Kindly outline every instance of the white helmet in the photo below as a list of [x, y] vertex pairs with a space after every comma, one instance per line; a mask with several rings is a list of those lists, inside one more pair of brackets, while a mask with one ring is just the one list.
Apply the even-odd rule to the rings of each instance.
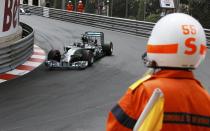
[[81, 2], [83, 1], [79, 0], [79, 3], [83, 3]]
[[190, 69], [194, 69], [198, 67], [198, 66], [205, 57], [207, 48], [206, 45], [206, 38], [204, 30], [200, 23], [197, 20], [190, 16], [185, 14], [179, 13], [174, 13], [166, 16], [159, 20], [156, 24], [153, 29], [147, 45], [147, 60], [148, 58], [147, 65], [148, 67], [161, 68], [175, 68]]

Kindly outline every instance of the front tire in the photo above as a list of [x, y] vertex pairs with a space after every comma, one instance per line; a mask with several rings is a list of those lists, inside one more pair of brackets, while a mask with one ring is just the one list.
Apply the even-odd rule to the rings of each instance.
[[61, 54], [59, 50], [50, 50], [50, 52], [48, 54], [48, 60], [54, 60], [60, 62], [61, 58]]

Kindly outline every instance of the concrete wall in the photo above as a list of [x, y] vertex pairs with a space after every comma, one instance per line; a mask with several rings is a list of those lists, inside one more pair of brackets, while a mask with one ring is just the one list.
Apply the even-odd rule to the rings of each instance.
[[17, 1], [15, 0], [10, 1], [10, 4], [8, 0], [1, 0], [2, 3], [0, 5], [0, 37], [3, 37], [8, 36], [12, 34], [14, 34], [18, 31], [19, 23], [19, 14], [17, 8], [19, 8], [19, 3], [15, 2]]
[[19, 8], [19, 2], [18, 4], [16, 0], [9, 1], [7, 0], [1, 0], [0, 9], [0, 47], [4, 47], [8, 45], [9, 44], [13, 44], [15, 40], [16, 41], [20, 39], [21, 39], [22, 35], [22, 29], [20, 25], [19, 27], [19, 14], [17, 8]]

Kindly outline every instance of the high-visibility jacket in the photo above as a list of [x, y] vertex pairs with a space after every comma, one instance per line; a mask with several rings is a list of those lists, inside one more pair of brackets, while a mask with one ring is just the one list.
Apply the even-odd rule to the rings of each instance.
[[68, 6], [66, 7], [68, 11], [73, 11], [73, 4], [70, 3], [66, 5]]
[[140, 115], [152, 94], [153, 90], [159, 88], [163, 91], [165, 101], [164, 106], [164, 111], [163, 126], [161, 131], [210, 131], [210, 97], [207, 91], [203, 87], [198, 80], [195, 79], [191, 71], [177, 70], [161, 70], [148, 77], [147, 76], [133, 84], [129, 88], [125, 94], [120, 100], [116, 106], [110, 111], [107, 122], [106, 129], [108, 131], [132, 131], [133, 128]]
[[80, 12], [84, 12], [84, 5], [81, 3], [79, 3], [77, 7], [77, 11]]

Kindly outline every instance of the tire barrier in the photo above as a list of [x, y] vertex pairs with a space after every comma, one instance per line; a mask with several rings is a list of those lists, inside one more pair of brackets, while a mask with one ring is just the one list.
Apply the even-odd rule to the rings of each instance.
[[22, 39], [19, 40], [12, 44], [11, 45], [0, 48], [0, 73], [1, 73], [14, 69], [18, 66], [22, 64], [28, 59], [29, 59], [33, 52], [34, 38], [34, 30], [29, 26], [23, 23], [20, 23], [20, 26], [21, 24], [23, 30], [22, 35]]
[[[73, 12], [69, 12], [66, 10], [57, 9], [44, 7], [32, 6], [27, 5], [23, 5], [24, 8], [31, 10], [31, 13], [32, 11], [34, 15], [37, 15], [59, 20], [84, 25], [100, 28], [121, 32], [133, 35], [145, 37], [149, 37], [153, 27], [156, 24], [150, 22], [140, 21], [127, 19], [112, 17], [110, 17], [99, 15], [84, 13]], [[205, 29], [206, 34], [208, 43], [209, 48], [210, 46], [210, 31], [209, 29]]]

